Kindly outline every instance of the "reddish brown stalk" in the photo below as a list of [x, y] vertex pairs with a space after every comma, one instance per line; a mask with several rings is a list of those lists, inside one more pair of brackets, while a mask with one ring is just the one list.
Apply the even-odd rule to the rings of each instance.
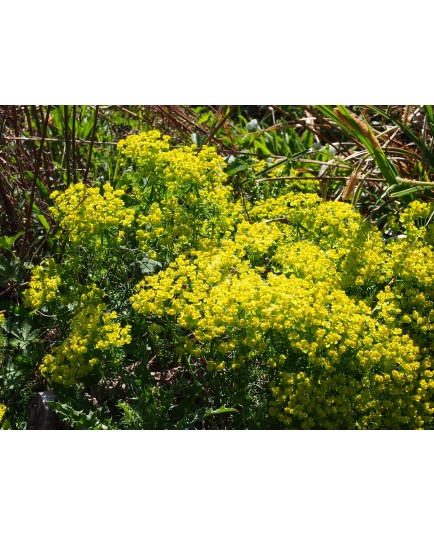
[[89, 152], [88, 159], [83, 181], [86, 185], [91, 162], [93, 146], [95, 141], [96, 129], [98, 118], [99, 105], [97, 105], [95, 109], [94, 125], [93, 126], [92, 137]]
[[[27, 120], [29, 132], [31, 137], [35, 136], [34, 135], [34, 132], [32, 123], [30, 115], [30, 111], [28, 106], [25, 106], [24, 109], [25, 115]], [[37, 147], [35, 142], [33, 145], [33, 159], [35, 162], [36, 158], [37, 152]]]
[[[226, 122], [232, 111], [233, 107], [234, 106], [230, 106], [228, 111], [211, 131], [208, 136], [204, 142], [204, 144], [208, 143], [214, 140], [215, 135], [219, 130]], [[216, 140], [214, 141], [220, 142], [220, 140]]]
[[74, 104], [72, 107], [72, 168], [73, 182], [75, 185], [76, 181], [76, 138], [75, 134], [76, 126], [76, 107]]
[[43, 128], [42, 140], [41, 142], [36, 160], [34, 174], [32, 184], [30, 197], [29, 204], [27, 209], [24, 234], [20, 257], [21, 261], [24, 259], [26, 252], [26, 248], [28, 240], [29, 234], [30, 225], [31, 217], [34, 201], [36, 186], [39, 174], [39, 170], [41, 162], [44, 143], [44, 138], [46, 134], [48, 123], [49, 116], [50, 106], [48, 106]]
[[[16, 159], [21, 180], [21, 185], [24, 190], [25, 187], [25, 181], [23, 168], [22, 163], [25, 159], [25, 155], [21, 145], [21, 143], [17, 143], [17, 147], [20, 154], [20, 156]], [[16, 137], [19, 137], [19, 132], [17, 116], [17, 107], [12, 107], [12, 116], [14, 129]]]
[[64, 104], [64, 125], [65, 147], [65, 158], [66, 164], [67, 182], [67, 186], [69, 186], [71, 181], [70, 164], [70, 150], [69, 127], [69, 123], [68, 106]]
[[[4, 139], [11, 141], [41, 141], [43, 137], [37, 136], [32, 137], [18, 136], [20, 137], [12, 136], [5, 136]], [[44, 138], [44, 143], [64, 143], [65, 139], [55, 138], [49, 138], [48, 137]], [[108, 142], [94, 141], [93, 145], [95, 146], [100, 145], [104, 146], [105, 145], [117, 145], [117, 142]], [[92, 143], [90, 140], [86, 140], [78, 138], [76, 138], [76, 142], [82, 144], [86, 144], [90, 145]]]
[[[48, 149], [48, 153], [44, 150], [43, 152], [44, 168], [45, 180], [46, 178], [45, 184], [50, 191], [51, 189], [51, 185], [49, 180], [47, 180], [50, 176], [53, 166], [52, 162], [53, 160], [50, 145], [47, 143], [46, 148]], [[42, 130], [41, 127], [41, 121], [44, 122], [44, 117], [43, 113], [42, 106], [39, 107], [41, 112], [41, 117], [39, 117], [37, 107], [33, 104], [32, 110], [37, 132], [39, 139], [35, 136], [34, 141], [41, 141]], [[36, 150], [36, 143], [35, 148]], [[48, 158], [47, 153], [49, 156]]]
[[195, 129], [193, 130], [188, 130], [189, 134], [193, 133], [194, 130], [197, 130], [203, 134], [207, 134], [207, 131], [200, 125], [199, 125], [189, 118], [180, 107], [176, 106], [173, 107], [175, 113], [189, 125], [190, 125]]
[[174, 129], [180, 133], [187, 139], [190, 137], [191, 133], [183, 124], [176, 120], [174, 116], [169, 112], [166, 110], [164, 106], [157, 106], [156, 108], [161, 112]]

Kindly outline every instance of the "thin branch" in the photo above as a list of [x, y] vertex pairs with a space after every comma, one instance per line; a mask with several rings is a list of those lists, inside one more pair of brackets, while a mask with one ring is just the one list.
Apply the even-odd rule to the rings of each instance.
[[[6, 136], [2, 139], [14, 141], [42, 141], [42, 138], [37, 136], [26, 137], [24, 136]], [[43, 142], [52, 142], [65, 143], [65, 139], [57, 138], [45, 138]], [[94, 141], [93, 145], [117, 145], [117, 142], [108, 142]], [[80, 138], [76, 138], [76, 143], [88, 144], [92, 144], [92, 141], [86, 140]]]
[[204, 145], [208, 143], [214, 139], [214, 136], [223, 125], [226, 121], [230, 115], [233, 109], [233, 106], [230, 106], [228, 112], [224, 114], [222, 118], [218, 123], [210, 132], [204, 142]]
[[68, 106], [64, 104], [64, 122], [65, 144], [65, 149], [66, 153], [65, 154], [66, 164], [67, 182], [67, 186], [69, 186], [71, 181], [70, 166], [70, 150], [69, 127]]
[[93, 128], [92, 137], [89, 152], [88, 160], [84, 177], [83, 181], [86, 185], [87, 177], [89, 172], [91, 161], [93, 147], [95, 139], [97, 122], [98, 120], [98, 115], [99, 105], [97, 105], [95, 111], [94, 123]]
[[72, 163], [73, 181], [74, 185], [76, 182], [76, 138], [75, 134], [76, 130], [76, 105], [73, 105], [72, 108]]
[[[300, 181], [307, 180], [316, 180], [318, 181], [323, 180], [323, 177], [310, 177], [288, 176], [282, 176], [280, 177], [270, 177], [266, 178], [258, 179], [254, 182], [259, 183], [268, 181], [291, 180], [296, 180]], [[347, 176], [343, 177], [327, 177], [327, 180], [334, 181], [346, 181], [352, 176]], [[371, 177], [373, 178], [364, 178], [368, 181], [383, 182], [387, 182], [382, 178]], [[422, 183], [425, 184], [427, 183]]]
[[407, 179], [398, 177], [396, 177], [396, 182], [411, 185], [417, 185], [424, 186], [428, 188], [434, 188], [434, 182], [420, 181], [411, 179]]

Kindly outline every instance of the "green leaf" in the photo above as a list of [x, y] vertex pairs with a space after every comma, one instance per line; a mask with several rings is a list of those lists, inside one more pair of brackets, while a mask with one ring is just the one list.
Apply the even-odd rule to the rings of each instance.
[[395, 184], [398, 174], [392, 162], [387, 159], [383, 150], [376, 141], [375, 136], [372, 132], [368, 124], [365, 122], [366, 129], [363, 128], [355, 119], [350, 111], [344, 106], [338, 105], [337, 110], [341, 113], [340, 117], [330, 106], [316, 106], [320, 111], [337, 123], [339, 127], [365, 147], [369, 153], [389, 185]]
[[3, 250], [11, 251], [12, 248], [15, 242], [23, 233], [21, 230], [20, 232], [13, 236], [1, 236], [0, 239], [0, 249], [5, 249]]
[[254, 143], [255, 150], [256, 149], [257, 149], [261, 150], [264, 155], [271, 155], [271, 151], [266, 147], [266, 145], [258, 140], [257, 139]]
[[234, 408], [227, 408], [223, 406], [215, 410], [211, 409], [206, 411], [205, 416], [206, 417], [219, 414], [226, 413], [231, 413], [238, 412], [238, 410]]
[[33, 207], [35, 211], [37, 217], [40, 222], [44, 228], [48, 231], [50, 228], [50, 226], [47, 220], [44, 215], [37, 206], [38, 205], [34, 205]]
[[420, 191], [424, 189], [424, 186], [417, 186], [415, 187], [408, 188], [400, 191], [396, 191], [388, 195], [392, 198], [396, 198], [411, 194]]

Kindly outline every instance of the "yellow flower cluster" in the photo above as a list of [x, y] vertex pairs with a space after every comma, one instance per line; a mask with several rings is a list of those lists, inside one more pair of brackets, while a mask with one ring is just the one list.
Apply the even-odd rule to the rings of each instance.
[[410, 335], [412, 339], [419, 347], [422, 355], [432, 356], [434, 348], [434, 301], [433, 278], [434, 257], [432, 249], [428, 246], [410, 244], [406, 249], [404, 241], [387, 248], [390, 252], [390, 263], [392, 275], [391, 284], [387, 286], [383, 292], [378, 292], [373, 303], [375, 307], [375, 313], [379, 316], [383, 315], [386, 321], [397, 328]]
[[128, 159], [132, 159], [138, 164], [142, 166], [150, 166], [154, 167], [161, 157], [161, 153], [167, 151], [170, 147], [170, 137], [166, 136], [155, 130], [144, 132], [137, 135], [131, 135], [127, 138], [119, 141], [118, 145], [118, 149], [121, 155]]
[[293, 241], [306, 240], [316, 245], [324, 251], [327, 257], [336, 263], [338, 270], [349, 253], [358, 243], [365, 242], [368, 234], [374, 232], [372, 228], [364, 223], [360, 215], [348, 204], [332, 201], [322, 202], [316, 194], [299, 194], [291, 192], [279, 197], [259, 202], [250, 212], [251, 219], [260, 220], [282, 220], [279, 224], [282, 229], [285, 225], [287, 237]]
[[327, 257], [326, 253], [317, 245], [302, 241], [303, 242], [289, 242], [279, 245], [271, 259], [276, 271], [284, 274], [288, 276], [292, 274], [299, 278], [313, 282], [324, 281], [331, 283], [339, 284], [340, 279], [335, 265], [331, 259]]
[[4, 415], [7, 409], [7, 407], [3, 404], [0, 403], [0, 423], [2, 422]]
[[432, 268], [434, 261], [434, 251], [432, 245], [425, 245], [420, 242], [413, 243], [411, 240], [399, 240], [389, 245], [385, 250], [389, 253], [388, 262], [392, 275], [406, 282], [406, 286], [410, 285], [416, 287], [423, 289], [429, 294], [433, 296], [432, 292], [434, 280], [434, 275]]
[[72, 243], [87, 242], [96, 236], [100, 236], [104, 230], [122, 233], [122, 228], [128, 227], [133, 223], [135, 212], [133, 208], [125, 208], [122, 198], [124, 191], [120, 189], [116, 190], [108, 183], [104, 183], [102, 194], [99, 187], [88, 187], [83, 183], [79, 182], [70, 186], [63, 192], [56, 191], [51, 194], [51, 198], [55, 200], [56, 206], [49, 208], [55, 218]]
[[123, 157], [131, 159], [139, 166], [150, 174], [149, 179], [154, 185], [163, 184], [173, 191], [178, 189], [176, 183], [181, 182], [178, 186], [181, 190], [189, 185], [198, 185], [206, 183], [210, 180], [214, 183], [218, 182], [223, 183], [225, 179], [222, 169], [226, 166], [223, 159], [219, 157], [213, 147], [204, 147], [199, 151], [195, 145], [185, 146], [170, 150], [170, 137], [162, 135], [157, 131], [153, 130], [148, 132], [130, 136], [118, 142], [118, 150]]
[[146, 212], [138, 216], [137, 238], [141, 247], [150, 257], [155, 258], [159, 255], [171, 259], [181, 252], [189, 248], [209, 247], [217, 244], [219, 238], [232, 235], [236, 222], [241, 220], [242, 207], [240, 203], [231, 203], [232, 188], [225, 184], [226, 177], [223, 171], [225, 163], [212, 147], [204, 147], [199, 150], [196, 146], [182, 147], [169, 150], [169, 137], [162, 136], [157, 130], [135, 136], [130, 136], [118, 144], [121, 154], [132, 159], [139, 166], [141, 175], [145, 177], [145, 184], [143, 188], [134, 187], [134, 195], [146, 208]]
[[248, 256], [251, 262], [259, 261], [261, 259], [271, 256], [276, 246], [284, 240], [285, 236], [284, 232], [274, 223], [257, 222], [251, 223], [244, 221], [237, 226], [237, 231], [234, 239], [237, 244], [246, 250]]
[[289, 428], [362, 429], [383, 429], [428, 428], [432, 426], [434, 409], [431, 401], [434, 385], [433, 381], [422, 380], [414, 382], [413, 374], [394, 369], [390, 372], [376, 374], [374, 369], [359, 377], [349, 374], [345, 371], [337, 371], [331, 375], [322, 373], [310, 374], [305, 372], [291, 373], [282, 373], [279, 382], [272, 385], [273, 402], [269, 411]]
[[[207, 361], [209, 370], [219, 371], [239, 367], [253, 359], [278, 372], [278, 378], [272, 386], [271, 414], [289, 428], [429, 428], [434, 422], [432, 361], [417, 333], [432, 333], [434, 314], [427, 307], [416, 309], [417, 300], [426, 300], [434, 263], [431, 248], [417, 248], [408, 243], [384, 244], [379, 233], [371, 227], [347, 204], [332, 202], [323, 203], [314, 195], [289, 193], [279, 198], [258, 202], [249, 213], [254, 223], [240, 222], [233, 238], [222, 239], [217, 247], [193, 251], [179, 256], [163, 271], [142, 280], [131, 299], [133, 307], [139, 313], [151, 316], [153, 322], [174, 322], [180, 327], [179, 352]], [[396, 277], [407, 284], [386, 285]], [[404, 320], [416, 329], [400, 328]], [[402, 314], [407, 310], [413, 310], [409, 320]], [[414, 286], [421, 286], [426, 293], [415, 291]]]
[[[354, 294], [362, 292], [358, 287], [377, 285], [383, 286], [399, 275], [406, 278], [412, 275], [416, 278], [414, 285], [430, 285], [432, 280], [429, 268], [434, 257], [430, 245], [414, 244], [409, 240], [398, 240], [385, 245], [380, 232], [368, 223], [349, 205], [341, 202], [323, 202], [314, 194], [297, 194], [292, 192], [279, 197], [258, 202], [250, 212], [251, 218], [261, 221], [273, 220], [285, 236], [276, 259], [282, 267], [284, 251], [295, 247], [300, 261], [303, 255], [302, 251], [315, 245], [325, 267], [327, 258], [334, 266], [333, 270], [329, 262], [327, 269], [338, 275], [341, 287]], [[424, 267], [422, 259], [428, 260]]]
[[283, 217], [287, 218], [287, 222], [293, 225], [304, 221], [306, 222], [310, 219], [314, 219], [315, 215], [314, 209], [318, 208], [321, 204], [321, 199], [315, 194], [299, 194], [292, 192], [276, 197], [258, 201], [249, 213], [252, 219], [260, 221], [267, 219], [279, 218]]
[[404, 231], [410, 240], [421, 239], [434, 246], [434, 225], [429, 226], [427, 222], [432, 222], [434, 217], [434, 203], [425, 203], [416, 200], [409, 204], [409, 205], [400, 215], [399, 219], [404, 228]]
[[43, 375], [49, 377], [53, 382], [60, 383], [70, 388], [76, 381], [92, 371], [104, 355], [102, 351], [120, 347], [131, 342], [130, 325], [123, 327], [116, 320], [117, 316], [116, 312], [105, 312], [107, 307], [102, 301], [104, 293], [93, 284], [89, 291], [82, 294], [79, 301], [76, 305], [76, 311], [72, 319], [68, 337], [54, 350], [53, 354], [46, 355], [40, 368]]
[[37, 309], [50, 302], [56, 299], [58, 293], [58, 289], [61, 283], [61, 278], [60, 276], [61, 270], [60, 266], [55, 263], [54, 259], [49, 259], [44, 267], [43, 265], [35, 266], [32, 270], [32, 276], [29, 284], [29, 288], [24, 291], [24, 302], [26, 306], [33, 309]]

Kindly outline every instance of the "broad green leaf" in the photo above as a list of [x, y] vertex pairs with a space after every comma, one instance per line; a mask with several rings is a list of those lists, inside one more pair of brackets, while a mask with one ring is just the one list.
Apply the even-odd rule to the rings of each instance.
[[257, 139], [254, 143], [254, 147], [257, 149], [260, 149], [264, 155], [270, 155], [271, 153], [271, 152], [266, 146], [266, 145], [258, 140]]
[[36, 204], [34, 204], [33, 207], [34, 210], [38, 219], [44, 228], [48, 231], [50, 228], [50, 226], [46, 218], [42, 212]]
[[1, 236], [0, 239], [0, 249], [5, 249], [3, 250], [11, 251], [12, 248], [15, 242], [23, 233], [21, 230], [20, 232], [13, 236]]

